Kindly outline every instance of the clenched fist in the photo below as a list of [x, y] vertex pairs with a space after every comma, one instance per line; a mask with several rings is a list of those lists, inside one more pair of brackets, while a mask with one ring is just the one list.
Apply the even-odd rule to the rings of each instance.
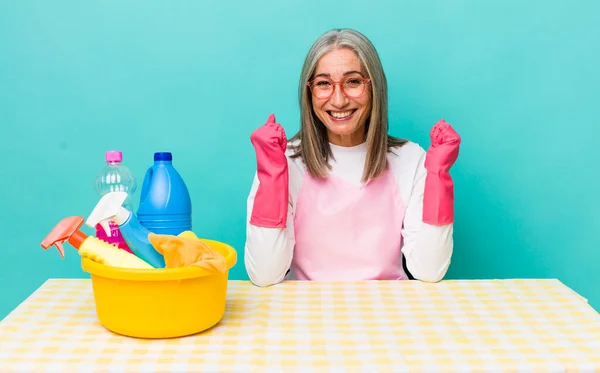
[[451, 224], [454, 220], [454, 185], [451, 177], [449, 171], [456, 161], [458, 156], [461, 139], [457, 132], [447, 123], [442, 119], [434, 125], [430, 132], [431, 145], [426, 154], [424, 165], [427, 171], [424, 190], [423, 211], [423, 221], [428, 224], [439, 225]]
[[285, 153], [287, 146], [287, 139], [283, 128], [275, 121], [275, 116], [271, 114], [266, 123], [257, 129], [251, 134], [250, 139], [255, 149], [257, 165], [257, 176], [259, 180], [259, 184], [255, 198], [250, 223], [257, 226], [268, 227], [285, 228], [286, 224], [288, 205], [288, 179], [289, 181], [287, 159]]
[[459, 146], [461, 142], [461, 138], [457, 132], [447, 123], [442, 119], [436, 123], [430, 132], [431, 145], [427, 152], [425, 164], [426, 169], [430, 172], [438, 173], [439, 172], [447, 172], [457, 160], [459, 152]]

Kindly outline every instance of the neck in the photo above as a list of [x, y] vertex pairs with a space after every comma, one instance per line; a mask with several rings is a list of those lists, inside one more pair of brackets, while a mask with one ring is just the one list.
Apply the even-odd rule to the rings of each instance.
[[353, 147], [361, 144], [365, 142], [366, 138], [365, 134], [364, 134], [359, 131], [351, 134], [345, 135], [334, 134], [328, 131], [328, 140], [331, 144], [342, 147]]

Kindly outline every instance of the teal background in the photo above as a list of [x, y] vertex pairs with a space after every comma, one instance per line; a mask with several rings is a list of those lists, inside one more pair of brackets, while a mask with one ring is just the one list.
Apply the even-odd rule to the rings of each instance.
[[[49, 277], [84, 277], [77, 252], [68, 246], [64, 261], [55, 249], [44, 251], [39, 244], [56, 222], [68, 215], [88, 215], [97, 201], [93, 183], [107, 149], [122, 149], [125, 162], [141, 180], [156, 151], [173, 151], [175, 165], [188, 184], [193, 200], [194, 231], [200, 236], [228, 242], [238, 250], [239, 260], [230, 278], [248, 279], [243, 265], [246, 201], [256, 163], [248, 135], [274, 112], [290, 136], [298, 129], [297, 81], [306, 51], [320, 34], [334, 27], [353, 27], [366, 34], [377, 46], [388, 77], [391, 133], [429, 146], [428, 130], [441, 116], [451, 123], [464, 138], [459, 159], [453, 171], [456, 187], [455, 255], [447, 278], [556, 277], [600, 307], [599, 173], [600, 103], [600, 31], [594, 16], [600, 13], [600, 1], [373, 1], [251, 1], [33, 1], [0, 1], [0, 116], [2, 161], [0, 183], [1, 229], [0, 274], [0, 317], [4, 317]], [[133, 203], [140, 201], [138, 187]]]

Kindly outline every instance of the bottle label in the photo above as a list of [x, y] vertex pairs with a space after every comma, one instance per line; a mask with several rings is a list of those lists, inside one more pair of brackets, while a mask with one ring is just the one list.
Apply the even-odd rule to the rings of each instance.
[[121, 235], [121, 231], [118, 225], [111, 220], [107, 223], [110, 228], [110, 238], [99, 223], [96, 227], [96, 238], [126, 251], [132, 254], [133, 253], [125, 241], [125, 238]]
[[121, 233], [119, 228], [117, 224], [112, 221], [109, 221], [109, 225], [111, 233], [111, 235], [109, 238], [106, 233], [99, 223], [96, 227], [96, 238], [97, 238], [103, 241], [126, 251], [133, 254], [132, 250], [128, 246], [124, 238]]
[[118, 225], [112, 221], [109, 221], [109, 224], [111, 235], [109, 238], [106, 233], [100, 224], [97, 225], [96, 230], [96, 237], [105, 239], [103, 238], [109, 239], [113, 241], [121, 240], [122, 237]]

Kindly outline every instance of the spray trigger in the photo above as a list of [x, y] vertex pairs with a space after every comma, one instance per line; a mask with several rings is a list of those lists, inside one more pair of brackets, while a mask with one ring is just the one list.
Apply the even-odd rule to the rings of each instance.
[[111, 237], [111, 229], [109, 224], [109, 220], [104, 220], [99, 222], [100, 226], [101, 225], [105, 232], [108, 237]]
[[62, 258], [64, 259], [64, 248], [62, 244], [62, 242], [58, 241], [60, 242], [55, 242], [54, 244], [59, 252]]
[[81, 243], [86, 237], [79, 229], [83, 224], [83, 217], [77, 216], [71, 216], [60, 221], [42, 241], [41, 246], [46, 250], [53, 245], [56, 246], [62, 258], [64, 259], [64, 250], [63, 243], [68, 240], [77, 250]]
[[99, 223], [110, 238], [111, 235], [109, 222], [116, 217], [127, 197], [127, 193], [123, 192], [113, 192], [103, 195], [100, 200], [96, 205], [90, 214], [85, 223], [88, 227], [93, 228]]

